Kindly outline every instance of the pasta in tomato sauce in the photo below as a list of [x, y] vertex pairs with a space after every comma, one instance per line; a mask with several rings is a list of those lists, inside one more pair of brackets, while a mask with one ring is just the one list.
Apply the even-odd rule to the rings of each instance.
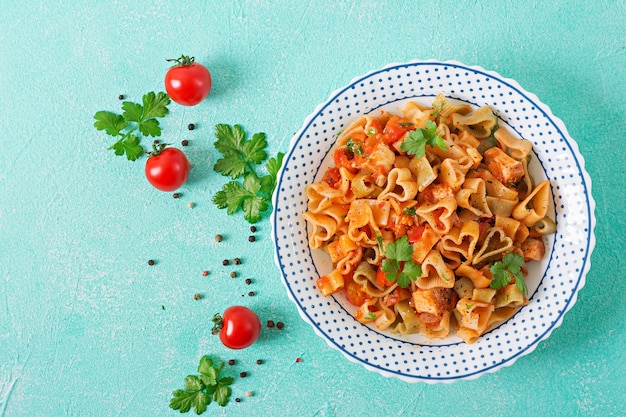
[[550, 182], [546, 180], [536, 183], [529, 172], [532, 143], [514, 136], [501, 125], [490, 107], [473, 108], [466, 104], [456, 104], [439, 93], [430, 107], [408, 101], [397, 115], [383, 110], [375, 116], [362, 116], [350, 124], [339, 136], [333, 152], [334, 165], [327, 170], [321, 180], [307, 186], [308, 207], [303, 216], [309, 224], [309, 246], [327, 252], [335, 269], [317, 280], [318, 289], [326, 296], [342, 291], [356, 308], [355, 317], [362, 323], [404, 334], [420, 333], [430, 338], [443, 338], [454, 333], [467, 343], [472, 343], [486, 331], [510, 317], [528, 301], [523, 277], [528, 272], [525, 263], [542, 259], [545, 253], [544, 235], [556, 232], [556, 225], [549, 216]]

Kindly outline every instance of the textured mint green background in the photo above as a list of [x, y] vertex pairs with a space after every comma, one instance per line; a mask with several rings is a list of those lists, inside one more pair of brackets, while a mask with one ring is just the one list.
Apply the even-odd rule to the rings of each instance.
[[[233, 396], [244, 399], [223, 409], [211, 404], [209, 415], [336, 417], [347, 416], [624, 415], [626, 411], [625, 249], [625, 153], [626, 5], [625, 1], [514, 2], [315, 1], [298, 2], [158, 0], [147, 2], [7, 1], [0, 4], [0, 416], [170, 416], [169, 397], [205, 353], [239, 360], [229, 373], [248, 372], [248, 378], [236, 380]], [[213, 124], [240, 123], [250, 132], [266, 131], [272, 154], [286, 149], [292, 135], [318, 104], [354, 77], [389, 63], [430, 58], [451, 59], [497, 71], [538, 96], [565, 124], [585, 157], [597, 205], [597, 243], [587, 284], [561, 326], [531, 354], [496, 373], [450, 385], [409, 384], [367, 371], [328, 347], [299, 316], [287, 297], [274, 262], [267, 218], [258, 225], [257, 242], [248, 244], [248, 224], [213, 207], [209, 200], [225, 180], [214, 173]], [[93, 129], [93, 115], [98, 109], [119, 110], [119, 93], [138, 101], [146, 91], [161, 90], [167, 59], [190, 53], [212, 70], [214, 85], [210, 98], [195, 108], [173, 106], [163, 124], [166, 142], [191, 141], [186, 151], [194, 166], [179, 200], [151, 188], [143, 177], [143, 162], [130, 163], [106, 150], [110, 140]], [[230, 353], [209, 333], [211, 315], [236, 302], [254, 307], [265, 320], [285, 321], [285, 330], [263, 330], [260, 341], [250, 349]], [[238, 256], [243, 258], [238, 279], [229, 278], [221, 260]], [[212, 239], [217, 232], [226, 237], [219, 245]], [[192, 133], [185, 128], [191, 121], [199, 126]], [[242, 281], [248, 276], [255, 281], [249, 288]], [[150, 257], [158, 261], [152, 268], [145, 263]], [[256, 297], [240, 296], [252, 289]], [[194, 302], [196, 291], [206, 296]]]

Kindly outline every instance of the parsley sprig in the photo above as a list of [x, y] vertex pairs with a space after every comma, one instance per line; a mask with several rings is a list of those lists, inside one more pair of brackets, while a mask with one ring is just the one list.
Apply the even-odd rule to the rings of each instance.
[[515, 282], [518, 289], [525, 294], [528, 292], [521, 269], [524, 265], [524, 260], [522, 256], [514, 253], [509, 253], [503, 257], [501, 261], [496, 262], [490, 267], [490, 271], [493, 275], [491, 282], [490, 287], [494, 289], [499, 289], [504, 287], [509, 284], [513, 277], [515, 277]]
[[438, 135], [436, 131], [437, 127], [433, 121], [429, 120], [426, 123], [426, 128], [420, 128], [410, 131], [407, 137], [400, 146], [401, 149], [411, 155], [415, 155], [415, 157], [420, 158], [425, 155], [425, 150], [426, 144], [432, 148], [436, 146], [444, 150], [447, 150], [447, 146], [443, 138]]
[[136, 134], [137, 130], [144, 136], [156, 137], [161, 135], [161, 129], [157, 118], [163, 118], [168, 112], [167, 106], [170, 102], [170, 97], [165, 93], [161, 92], [157, 93], [149, 92], [142, 97], [142, 104], [126, 101], [122, 103], [123, 114], [106, 111], [97, 111], [94, 116], [95, 121], [94, 126], [97, 130], [104, 130], [108, 135], [118, 138], [116, 142], [108, 148], [114, 150], [115, 154], [119, 156], [126, 155], [127, 159], [135, 162], [144, 152], [140, 137]]
[[221, 361], [215, 363], [206, 355], [200, 359], [198, 370], [199, 375], [188, 375], [184, 381], [184, 389], [175, 390], [169, 404], [170, 408], [185, 413], [190, 411], [192, 407], [197, 415], [204, 413], [212, 400], [222, 407], [228, 403], [232, 391], [230, 387], [234, 380], [234, 377], [224, 377], [220, 378], [220, 372], [224, 365]]
[[[413, 248], [409, 242], [407, 236], [403, 236], [395, 241], [387, 244], [384, 251], [385, 258], [382, 263], [382, 271], [386, 273], [386, 280], [392, 282], [396, 282], [400, 287], [405, 288], [422, 275], [422, 271], [421, 266], [412, 262]], [[379, 244], [382, 249], [382, 238], [377, 236]]]
[[[256, 223], [261, 219], [261, 215], [270, 208], [270, 202], [276, 183], [276, 176], [282, 164], [284, 154], [279, 152], [275, 158], [271, 158], [265, 163], [266, 175], [259, 175], [256, 170], [268, 157], [266, 150], [268, 144], [264, 133], [256, 133], [250, 139], [246, 139], [246, 134], [240, 125], [217, 124], [215, 128], [215, 135], [217, 139], [214, 144], [215, 148], [223, 155], [214, 166], [215, 171], [233, 179], [226, 184], [213, 196], [212, 201], [221, 209], [226, 208], [229, 215], [234, 213], [241, 209], [244, 214], [244, 218], [250, 223]], [[236, 181], [242, 177], [244, 181]]]

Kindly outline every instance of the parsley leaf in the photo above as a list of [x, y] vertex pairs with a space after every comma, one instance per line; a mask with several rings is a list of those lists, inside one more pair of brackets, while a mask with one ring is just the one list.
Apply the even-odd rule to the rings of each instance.
[[448, 150], [444, 140], [436, 133], [437, 126], [433, 121], [429, 120], [426, 123], [426, 128], [419, 128], [409, 132], [407, 137], [400, 146], [402, 150], [411, 155], [415, 155], [415, 157], [420, 158], [425, 155], [425, 150], [426, 144], [432, 148], [436, 146], [444, 150]]
[[172, 395], [169, 405], [172, 409], [185, 413], [189, 411], [193, 408], [196, 414], [203, 414], [213, 399], [219, 406], [224, 406], [228, 403], [232, 391], [229, 386], [235, 381], [232, 377], [225, 377], [219, 378], [219, 374], [223, 367], [223, 362], [214, 363], [209, 357], [203, 356], [200, 361], [198, 368], [199, 375], [188, 375], [184, 381], [184, 389], [175, 390]]
[[157, 118], [163, 118], [168, 112], [167, 106], [170, 102], [169, 96], [162, 92], [157, 93], [151, 92], [144, 95], [142, 99], [143, 105], [127, 101], [122, 103], [122, 115], [107, 111], [97, 111], [94, 116], [95, 121], [94, 126], [97, 130], [103, 130], [107, 134], [117, 138], [116, 142], [108, 148], [119, 156], [126, 155], [128, 160], [137, 160], [145, 150], [140, 144], [140, 137], [133, 133], [138, 130], [144, 136], [156, 137], [161, 135], [161, 129]]
[[494, 289], [499, 289], [504, 287], [509, 284], [513, 277], [515, 277], [517, 287], [522, 293], [526, 294], [528, 291], [521, 268], [524, 266], [524, 261], [522, 256], [514, 253], [509, 253], [503, 257], [501, 261], [496, 262], [490, 267], [490, 271], [493, 275], [491, 282], [490, 287]]
[[[268, 144], [264, 133], [256, 133], [248, 140], [241, 125], [218, 124], [215, 128], [215, 135], [217, 139], [214, 144], [215, 148], [224, 156], [217, 160], [213, 170], [233, 180], [227, 183], [213, 196], [212, 201], [221, 209], [226, 209], [229, 216], [241, 210], [244, 214], [244, 218], [250, 223], [255, 223], [261, 220], [263, 212], [267, 211], [270, 207], [271, 198], [276, 185], [276, 178], [283, 161], [284, 153], [278, 153], [276, 157], [268, 160], [265, 165], [268, 175], [259, 176], [255, 167], [262, 164], [268, 156], [265, 150]], [[243, 177], [243, 182], [235, 181]]]
[[401, 288], [406, 288], [422, 274], [421, 266], [412, 262], [413, 248], [409, 242], [407, 236], [403, 236], [394, 242], [391, 242], [386, 245], [382, 267], [382, 271], [386, 273], [386, 280], [392, 282], [396, 282]]
[[264, 133], [255, 133], [250, 140], [246, 140], [245, 133], [240, 125], [231, 126], [224, 124], [217, 124], [215, 135], [217, 140], [214, 144], [217, 150], [221, 152], [224, 157], [217, 161], [214, 170], [233, 179], [237, 179], [245, 174], [247, 168], [252, 171], [255, 171], [247, 164], [260, 164], [267, 158], [267, 154], [264, 149], [268, 146]]
[[402, 236], [401, 238], [394, 242], [388, 244], [386, 248], [385, 257], [393, 259], [400, 261], [411, 261], [413, 252], [413, 248], [408, 241], [407, 236]]

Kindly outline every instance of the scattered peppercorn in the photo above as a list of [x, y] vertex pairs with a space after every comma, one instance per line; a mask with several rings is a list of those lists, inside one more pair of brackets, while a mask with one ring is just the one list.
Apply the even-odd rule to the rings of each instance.
[[254, 233], [258, 230], [257, 229], [256, 226], [251, 226], [250, 229], [251, 232]]
[[193, 123], [189, 123], [191, 124], [188, 124], [188, 130], [193, 130], [195, 129], [195, 125]]
[[174, 199], [178, 199], [180, 197], [180, 193], [174, 193], [173, 196]]
[[229, 365], [233, 365], [237, 362], [233, 359], [230, 359], [228, 362]]
[[254, 392], [248, 391], [246, 393], [247, 398], [248, 397], [252, 397], [253, 393]]
[[247, 375], [248, 374], [244, 371], [240, 373], [240, 377], [243, 378], [245, 378]]
[[187, 206], [189, 207], [187, 208], [191, 208], [190, 209], [194, 207], [196, 205], [192, 202], [189, 202]]
[[277, 321], [276, 327], [279, 329], [283, 329], [284, 327], [284, 323], [279, 321], [278, 323]]
[[224, 266], [228, 266], [230, 264], [229, 260], [226, 259], [222, 261], [222, 263]]
[[256, 294], [252, 291], [251, 290], [248, 294], [248, 296], [253, 296]]
[[159, 144], [161, 142], [157, 139], [156, 139], [152, 142], [155, 144]]
[[195, 293], [197, 294], [194, 294], [194, 300], [199, 300], [201, 299], [201, 295], [199, 293]]
[[257, 359], [256, 362], [259, 366], [261, 364], [264, 362], [260, 359]]
[[252, 282], [253, 281], [249, 278], [245, 280], [245, 283], [248, 285], [250, 285]]
[[254, 242], [256, 239], [254, 238], [256, 237], [252, 235], [248, 237], [248, 241], [250, 242]]
[[240, 258], [234, 258], [233, 263], [237, 265], [240, 265], [242, 263]]
[[237, 277], [237, 273], [235, 271], [231, 271], [233, 272], [230, 272], [230, 276], [231, 278], [235, 278]]
[[221, 242], [223, 240], [223, 236], [221, 234], [217, 234], [216, 236], [215, 234], [215, 241], [217, 242]]
[[302, 360], [299, 356], [297, 359], [296, 357], [296, 362], [298, 363], [302, 362]]
[[273, 328], [275, 324], [273, 320], [268, 320], [267, 323], [267, 327], [269, 328]]
[[184, 139], [186, 140], [182, 140], [181, 143], [182, 146], [188, 146], [189, 143], [188, 140]]
[[155, 261], [151, 259], [149, 260], [148, 261], [148, 265], [153, 266], [155, 263]]
[[202, 276], [208, 276], [209, 274], [210, 273], [206, 270], [205, 269], [202, 273]]
[[119, 100], [122, 100], [126, 97], [124, 95], [120, 94], [118, 97]]
[[241, 399], [238, 397], [236, 397], [235, 400], [237, 402], [241, 402]]

